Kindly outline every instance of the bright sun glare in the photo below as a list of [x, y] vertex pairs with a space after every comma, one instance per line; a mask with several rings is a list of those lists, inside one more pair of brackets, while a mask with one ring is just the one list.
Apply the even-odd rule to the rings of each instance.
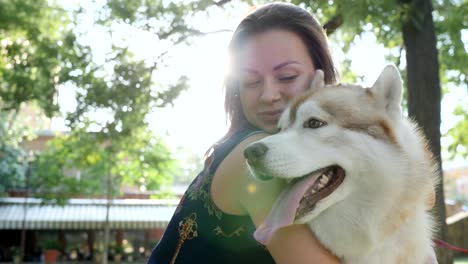
[[[174, 84], [181, 75], [189, 77], [188, 88], [173, 102], [173, 106], [169, 106], [163, 109], [156, 109], [148, 115], [148, 120], [151, 129], [164, 138], [168, 145], [173, 149], [181, 147], [191, 150], [196, 154], [202, 156], [207, 149], [227, 131], [227, 126], [224, 111], [224, 101], [222, 84], [227, 64], [227, 46], [232, 32], [211, 33], [201, 37], [195, 37], [186, 45], [171, 46], [168, 42], [158, 41], [154, 33], [134, 29], [127, 25], [113, 25], [113, 32], [112, 39], [101, 29], [92, 25], [91, 15], [83, 19], [80, 25], [87, 34], [82, 41], [93, 48], [94, 61], [99, 64], [105, 64], [105, 55], [110, 49], [111, 43], [126, 45], [135, 53], [135, 59], [141, 59], [152, 63], [161, 54], [168, 51], [166, 59], [154, 74], [154, 82], [162, 86]], [[204, 32], [211, 32], [219, 30], [233, 30], [237, 23], [233, 17], [227, 18], [222, 10], [215, 10], [208, 19], [205, 15], [193, 18], [192, 25]], [[63, 87], [59, 91], [59, 101], [62, 112], [73, 111], [75, 105], [73, 87]], [[66, 130], [63, 119], [57, 117], [52, 123], [52, 129], [60, 131]], [[93, 115], [94, 120], [103, 121], [109, 118], [109, 114], [101, 111]], [[91, 12], [97, 7], [92, 4], [80, 2]], [[240, 8], [240, 15], [244, 13], [244, 8]]]
[[158, 109], [150, 115], [150, 120], [156, 120], [151, 125], [154, 130], [158, 132], [167, 133], [169, 142], [173, 146], [183, 146], [192, 149], [198, 154], [202, 154], [217, 140], [226, 132], [227, 128], [224, 111], [224, 101], [222, 84], [226, 68], [226, 57], [227, 44], [230, 34], [223, 33], [201, 38], [188, 48], [180, 48], [175, 56], [171, 66], [160, 73], [160, 75], [169, 74], [184, 74], [188, 76], [190, 80], [190, 85], [189, 89], [181, 94], [174, 102], [174, 106], [163, 109]]

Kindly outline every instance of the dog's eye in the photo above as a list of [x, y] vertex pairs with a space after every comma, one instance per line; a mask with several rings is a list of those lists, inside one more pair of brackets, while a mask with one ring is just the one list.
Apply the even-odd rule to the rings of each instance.
[[313, 118], [309, 118], [304, 124], [304, 128], [318, 128], [325, 125], [326, 123], [317, 119]]

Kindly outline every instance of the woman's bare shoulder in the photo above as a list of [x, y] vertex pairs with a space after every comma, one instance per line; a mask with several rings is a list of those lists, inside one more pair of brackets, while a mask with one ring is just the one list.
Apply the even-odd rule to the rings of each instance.
[[242, 203], [243, 196], [254, 188], [250, 183], [252, 180], [248, 173], [248, 169], [243, 154], [244, 149], [254, 142], [255, 142], [269, 135], [265, 133], [256, 133], [244, 139], [236, 145], [233, 149], [223, 160], [218, 167], [213, 178], [211, 189], [212, 198], [216, 205], [224, 212], [234, 214], [249, 214], [249, 212]]

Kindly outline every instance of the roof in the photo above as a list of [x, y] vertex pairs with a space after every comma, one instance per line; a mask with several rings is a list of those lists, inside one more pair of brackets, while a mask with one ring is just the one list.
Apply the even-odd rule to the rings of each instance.
[[[104, 229], [107, 199], [70, 199], [64, 206], [56, 205], [41, 205], [42, 200], [33, 198], [0, 198], [0, 230], [11, 229], [22, 229], [23, 221], [25, 218], [25, 228], [30, 230], [47, 229]], [[172, 216], [176, 208], [177, 200], [122, 199], [112, 199], [109, 214], [110, 229], [148, 229], [165, 228]]]

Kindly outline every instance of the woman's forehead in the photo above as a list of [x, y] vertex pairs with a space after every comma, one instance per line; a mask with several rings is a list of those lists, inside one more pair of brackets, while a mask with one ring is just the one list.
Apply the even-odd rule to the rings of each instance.
[[237, 70], [245, 69], [264, 70], [274, 70], [279, 67], [280, 69], [283, 64], [296, 64], [313, 65], [307, 49], [304, 42], [302, 40], [296, 33], [284, 30], [275, 29], [256, 34], [244, 40], [239, 46], [233, 58], [234, 65]]

